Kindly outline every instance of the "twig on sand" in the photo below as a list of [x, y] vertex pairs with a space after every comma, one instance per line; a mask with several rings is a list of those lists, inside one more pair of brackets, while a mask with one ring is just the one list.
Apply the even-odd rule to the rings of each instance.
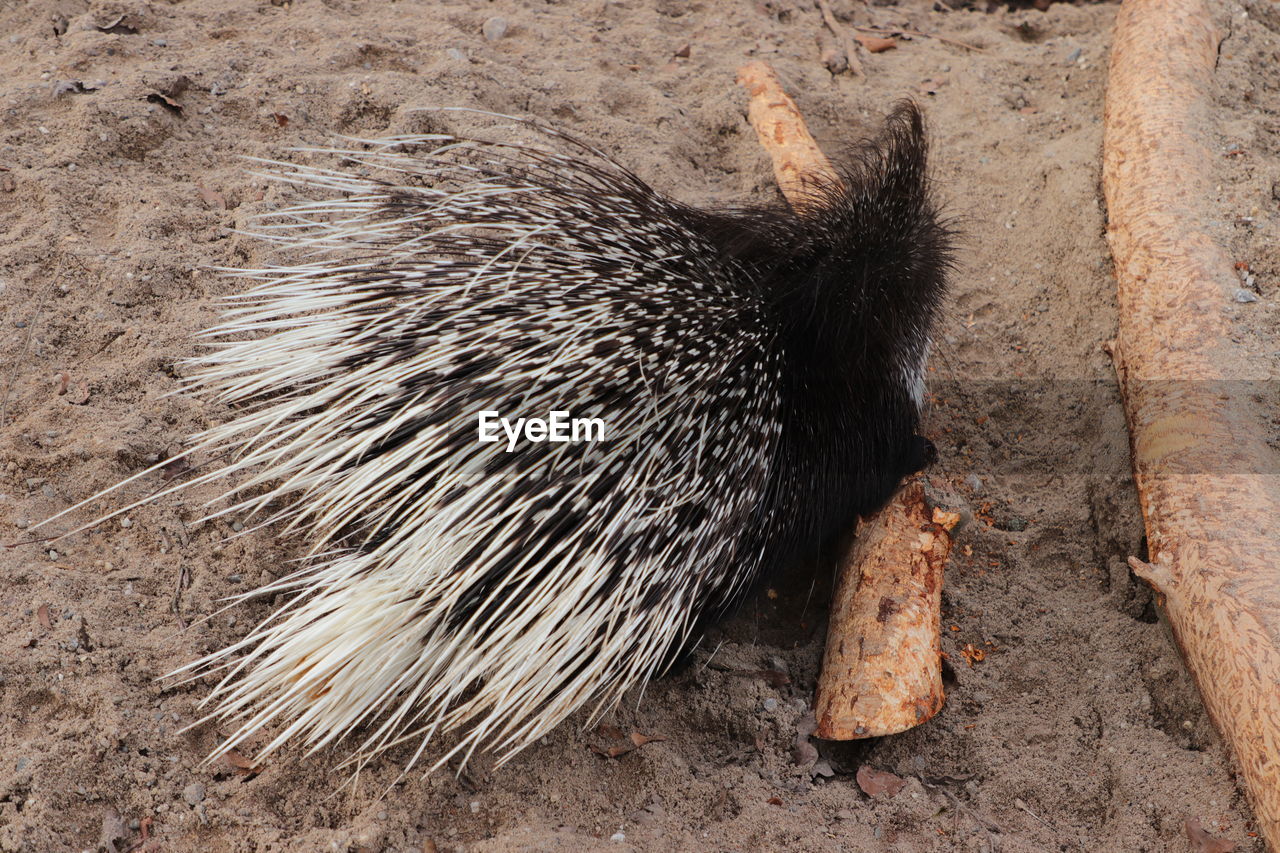
[[951, 38], [931, 33], [915, 30], [896, 28], [854, 27], [856, 30], [887, 38], [896, 35], [907, 35], [917, 37], [928, 38], [976, 52], [985, 52], [984, 48]]
[[864, 74], [855, 39], [839, 24], [829, 4], [829, 0], [817, 0], [817, 5], [821, 13], [826, 26], [836, 38], [845, 54], [850, 73], [860, 75]]

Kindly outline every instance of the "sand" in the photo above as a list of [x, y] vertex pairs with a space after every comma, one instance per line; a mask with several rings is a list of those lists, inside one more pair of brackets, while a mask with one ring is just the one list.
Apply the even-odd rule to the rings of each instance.
[[[163, 499], [63, 541], [0, 548], [0, 851], [123, 850], [279, 851], [742, 850], [763, 851], [1188, 851], [1184, 822], [1193, 817], [1243, 851], [1261, 849], [1228, 755], [1210, 725], [1149, 594], [1122, 562], [1144, 548], [1115, 379], [1101, 346], [1117, 326], [1098, 167], [1111, 5], [1053, 4], [1047, 11], [832, 2], [844, 21], [924, 31], [972, 46], [918, 36], [863, 59], [866, 77], [832, 76], [821, 60], [830, 39], [813, 4], [797, 0], [397, 2], [208, 0], [149, 4], [33, 0], [0, 9], [0, 543], [27, 543], [31, 525], [179, 450], [185, 436], [229, 416], [220, 406], [173, 392], [197, 333], [242, 284], [215, 271], [265, 262], [266, 247], [234, 230], [283, 199], [243, 157], [309, 159], [289, 147], [460, 126], [421, 107], [464, 106], [541, 118], [601, 147], [661, 190], [693, 204], [726, 204], [776, 193], [732, 78], [739, 63], [758, 57], [775, 63], [824, 147], [859, 137], [901, 96], [919, 99], [930, 120], [937, 185], [964, 233], [953, 297], [935, 361], [928, 430], [942, 453], [928, 480], [933, 498], [973, 517], [959, 533], [943, 599], [949, 702], [937, 719], [907, 734], [858, 744], [813, 743], [802, 734], [820, 658], [831, 572], [798, 568], [710, 636], [692, 662], [585, 730], [581, 714], [500, 769], [481, 759], [466, 774], [400, 775], [408, 749], [381, 756], [347, 789], [341, 746], [310, 756], [286, 748], [256, 772], [201, 760], [220, 735], [212, 723], [190, 728], [209, 683], [176, 684], [158, 677], [242, 636], [272, 605], [259, 600], [218, 613], [219, 600], [277, 577], [301, 545], [264, 530], [234, 537], [236, 518], [195, 525], [211, 489]], [[1218, 233], [1248, 269], [1260, 301], [1240, 304], [1240, 328], [1259, 358], [1274, 359], [1277, 200], [1279, 91], [1274, 76], [1280, 16], [1262, 0], [1217, 4], [1225, 35], [1220, 88]], [[48, 528], [60, 533], [163, 487], [155, 473]], [[854, 780], [860, 768], [890, 772], [906, 784], [870, 799]], [[634, 732], [661, 738], [617, 757], [602, 756]], [[481, 27], [500, 15], [507, 32], [491, 41]]]

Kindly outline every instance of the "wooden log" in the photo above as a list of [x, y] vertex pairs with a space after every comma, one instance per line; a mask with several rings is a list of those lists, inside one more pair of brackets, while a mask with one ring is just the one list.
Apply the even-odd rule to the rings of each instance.
[[[943, 513], [936, 522], [924, 501], [923, 489], [917, 481], [902, 490], [884, 509], [863, 521], [850, 554], [842, 562], [828, 629], [827, 645], [815, 700], [816, 736], [844, 740], [898, 733], [928, 720], [942, 707], [944, 696], [941, 680], [940, 599], [943, 566], [950, 548], [949, 530], [959, 517]], [[804, 207], [816, 180], [835, 181], [836, 172], [809, 133], [797, 106], [786, 94], [770, 65], [755, 61], [739, 69], [738, 80], [750, 93], [749, 118], [763, 146], [771, 156], [778, 186], [793, 208]]]
[[951, 545], [949, 531], [957, 519], [956, 515], [929, 511], [918, 479], [905, 486], [883, 510], [862, 521], [853, 548], [843, 561], [832, 607], [826, 647], [815, 700], [816, 736], [829, 739], [847, 740], [892, 734], [909, 729], [933, 717], [941, 709], [945, 698], [941, 679], [940, 606], [943, 570]]
[[765, 62], [757, 61], [742, 66], [737, 72], [737, 82], [747, 89], [749, 95], [748, 116], [761, 144], [772, 159], [776, 181], [780, 190], [791, 206], [798, 209], [806, 204], [816, 179], [835, 180], [835, 169], [809, 133], [797, 105], [786, 93], [772, 67]]
[[1112, 51], [1104, 123], [1103, 177], [1120, 312], [1118, 339], [1110, 348], [1120, 381], [1130, 433], [1133, 465], [1145, 522], [1150, 562], [1130, 561], [1136, 573], [1152, 584], [1210, 715], [1235, 754], [1262, 833], [1273, 850], [1280, 850], [1280, 539], [1273, 533], [1280, 510], [1275, 455], [1265, 441], [1272, 428], [1253, 406], [1251, 383], [1268, 378], [1231, 338], [1233, 295], [1239, 284], [1229, 259], [1201, 225], [1219, 214], [1208, 207], [1214, 190], [1207, 164], [1214, 159], [1204, 137], [1212, 127], [1211, 96], [1219, 39], [1203, 0], [1127, 0], [1119, 8]]

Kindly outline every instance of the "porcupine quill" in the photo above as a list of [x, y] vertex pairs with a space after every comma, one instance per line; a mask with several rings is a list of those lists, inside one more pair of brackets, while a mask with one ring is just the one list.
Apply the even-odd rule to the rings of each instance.
[[[259, 758], [296, 738], [312, 752], [361, 728], [355, 761], [416, 737], [412, 766], [438, 733], [457, 736], [434, 766], [483, 746], [509, 758], [585, 704], [601, 711], [660, 673], [764, 576], [826, 546], [889, 498], [903, 477], [923, 467], [932, 447], [918, 435], [924, 363], [951, 264], [951, 234], [931, 195], [921, 115], [907, 102], [891, 112], [880, 135], [847, 151], [835, 180], [815, 181], [807, 204], [701, 210], [664, 197], [600, 151], [530, 121], [550, 148], [436, 134], [386, 139], [344, 152], [336, 170], [274, 162], [273, 178], [325, 197], [268, 215], [260, 234], [309, 260], [234, 273], [259, 283], [233, 299], [210, 353], [193, 359], [186, 387], [235, 408], [233, 420], [194, 436], [187, 452], [220, 453], [231, 461], [162, 493], [236, 476], [221, 514], [262, 512], [311, 544], [305, 567], [250, 594], [291, 593], [292, 598], [242, 640], [183, 668], [187, 675], [223, 674], [206, 701], [234, 730], [214, 754], [225, 753], [278, 720]], [[605, 441], [480, 443], [476, 423], [484, 410], [516, 418], [564, 411], [606, 424]]]

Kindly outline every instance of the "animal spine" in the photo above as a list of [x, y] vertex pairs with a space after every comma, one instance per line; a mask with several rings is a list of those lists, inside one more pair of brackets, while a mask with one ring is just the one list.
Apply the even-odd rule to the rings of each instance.
[[[195, 449], [238, 452], [232, 463], [195, 481], [237, 478], [228, 512], [263, 511], [309, 538], [312, 556], [305, 568], [265, 588], [297, 596], [237, 644], [193, 664], [190, 671], [225, 673], [208, 701], [237, 728], [220, 749], [230, 749], [274, 720], [283, 722], [264, 754], [294, 738], [315, 750], [364, 726], [360, 757], [416, 737], [415, 762], [437, 732], [458, 734], [445, 758], [483, 746], [511, 756], [585, 704], [600, 710], [661, 672], [708, 620], [722, 614], [763, 574], [834, 536], [887, 499], [902, 476], [923, 464], [917, 426], [922, 367], [949, 264], [949, 237], [929, 196], [921, 116], [905, 104], [892, 114], [881, 137], [850, 152], [838, 182], [819, 186], [805, 207], [703, 211], [666, 199], [601, 153], [542, 128], [553, 149], [436, 135], [383, 140], [333, 170], [277, 164], [277, 178], [329, 197], [275, 214], [262, 235], [312, 257], [304, 263], [239, 273], [258, 280], [210, 335], [216, 348], [195, 362], [190, 386], [238, 408], [234, 420], [195, 437]], [[477, 415], [492, 410], [514, 417], [564, 411], [608, 425], [599, 443], [479, 443]]]

